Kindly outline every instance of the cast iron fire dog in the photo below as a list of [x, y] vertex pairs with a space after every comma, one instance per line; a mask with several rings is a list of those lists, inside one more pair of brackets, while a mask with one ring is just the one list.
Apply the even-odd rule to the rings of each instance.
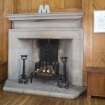
[[69, 82], [67, 74], [66, 65], [67, 61], [67, 57], [61, 57], [61, 60], [63, 64], [63, 72], [60, 76], [59, 74], [58, 82], [58, 86], [61, 88], [69, 88]]
[[21, 55], [21, 59], [23, 60], [23, 69], [22, 73], [19, 77], [18, 82], [20, 83], [24, 83], [25, 85], [28, 81], [28, 79], [25, 72], [25, 60], [27, 59], [27, 55]]

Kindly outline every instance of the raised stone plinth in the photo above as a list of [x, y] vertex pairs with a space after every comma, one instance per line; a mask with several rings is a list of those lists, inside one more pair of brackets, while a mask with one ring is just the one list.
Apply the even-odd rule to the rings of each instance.
[[40, 81], [40, 83], [38, 80], [34, 80], [33, 83], [24, 84], [20, 84], [16, 81], [11, 80], [7, 80], [5, 84], [5, 86], [3, 90], [11, 92], [25, 93], [26, 95], [26, 93], [36, 95], [42, 95], [55, 97], [66, 98], [72, 99], [76, 98], [81, 94], [83, 93], [85, 89], [83, 87], [75, 86], [70, 86], [69, 89], [61, 88], [60, 88], [56, 85], [56, 81], [55, 83], [53, 82], [45, 82], [47, 83], [43, 82]]

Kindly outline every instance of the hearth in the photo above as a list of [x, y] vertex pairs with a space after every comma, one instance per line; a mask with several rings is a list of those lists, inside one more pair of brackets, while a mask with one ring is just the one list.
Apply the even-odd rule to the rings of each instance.
[[[34, 72], [33, 70], [30, 76], [31, 82], [32, 83], [33, 78], [36, 78], [40, 80], [44, 80], [47, 81], [52, 80], [56, 80], [57, 83], [59, 87], [68, 88], [69, 86], [69, 82], [67, 74], [66, 65], [67, 61], [67, 57], [61, 57], [61, 61], [63, 65], [63, 70], [59, 69], [59, 66], [60, 64], [58, 60], [58, 54], [59, 44], [59, 40], [57, 39], [40, 39], [36, 41], [38, 42], [37, 43], [39, 50], [39, 61], [35, 63], [35, 67]], [[62, 73], [59, 72], [63, 71], [62, 72]]]
[[37, 78], [42, 79], [40, 78], [47, 80], [53, 79], [57, 79], [59, 75], [59, 67], [58, 56], [58, 52], [59, 40], [53, 39], [40, 39], [36, 42], [38, 43], [39, 51], [39, 61], [35, 63], [35, 69], [31, 74], [31, 83], [34, 76], [34, 78]]

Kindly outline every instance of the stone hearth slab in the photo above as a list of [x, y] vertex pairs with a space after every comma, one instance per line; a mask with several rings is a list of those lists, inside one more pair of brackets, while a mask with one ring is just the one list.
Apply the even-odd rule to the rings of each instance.
[[72, 99], [77, 98], [81, 94], [83, 93], [85, 89], [83, 87], [71, 86], [70, 85], [69, 89], [61, 88], [57, 87], [56, 84], [57, 83], [49, 83], [51, 82], [47, 83], [49, 82], [44, 83], [46, 82], [41, 82], [40, 80], [40, 82], [36, 80], [33, 81], [33, 83], [28, 82], [30, 83], [27, 84], [20, 84], [16, 81], [11, 80], [7, 80], [3, 89], [5, 91], [13, 92], [24, 93], [38, 95], [42, 95], [55, 97], [66, 98]]

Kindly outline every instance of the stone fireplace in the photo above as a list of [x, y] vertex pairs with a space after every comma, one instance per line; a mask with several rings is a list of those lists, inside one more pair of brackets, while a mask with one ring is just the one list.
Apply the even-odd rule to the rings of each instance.
[[[11, 91], [23, 93], [46, 95], [52, 96], [70, 98], [74, 98], [80, 95], [83, 91], [83, 80], [82, 76], [83, 70], [83, 45], [84, 41], [83, 38], [82, 19], [83, 13], [81, 12], [77, 12], [73, 13], [66, 13], [38, 14], [16, 14], [8, 16], [9, 20], [12, 21], [12, 29], [9, 29], [9, 41], [8, 62], [8, 78], [5, 84], [4, 89], [6, 91]], [[26, 74], [28, 78], [30, 78], [30, 74], [37, 68], [38, 71], [39, 69], [39, 65], [43, 65], [46, 64], [50, 68], [48, 72], [52, 75], [55, 73], [54, 76], [61, 73], [63, 68], [62, 66], [61, 57], [67, 57], [67, 74], [70, 85], [68, 89], [62, 88], [57, 87], [56, 82], [51, 80], [52, 81], [43, 82], [43, 78], [42, 81], [37, 80], [39, 79], [34, 78], [32, 83], [30, 83], [30, 81], [26, 84], [19, 84], [18, 81], [19, 75], [21, 74], [22, 70], [22, 64], [21, 55], [27, 55], [26, 66]], [[43, 73], [48, 71], [41, 71], [41, 72], [37, 75], [48, 75], [48, 73]], [[53, 67], [53, 64], [57, 65]], [[55, 68], [57, 69], [52, 69], [52, 67]]]

